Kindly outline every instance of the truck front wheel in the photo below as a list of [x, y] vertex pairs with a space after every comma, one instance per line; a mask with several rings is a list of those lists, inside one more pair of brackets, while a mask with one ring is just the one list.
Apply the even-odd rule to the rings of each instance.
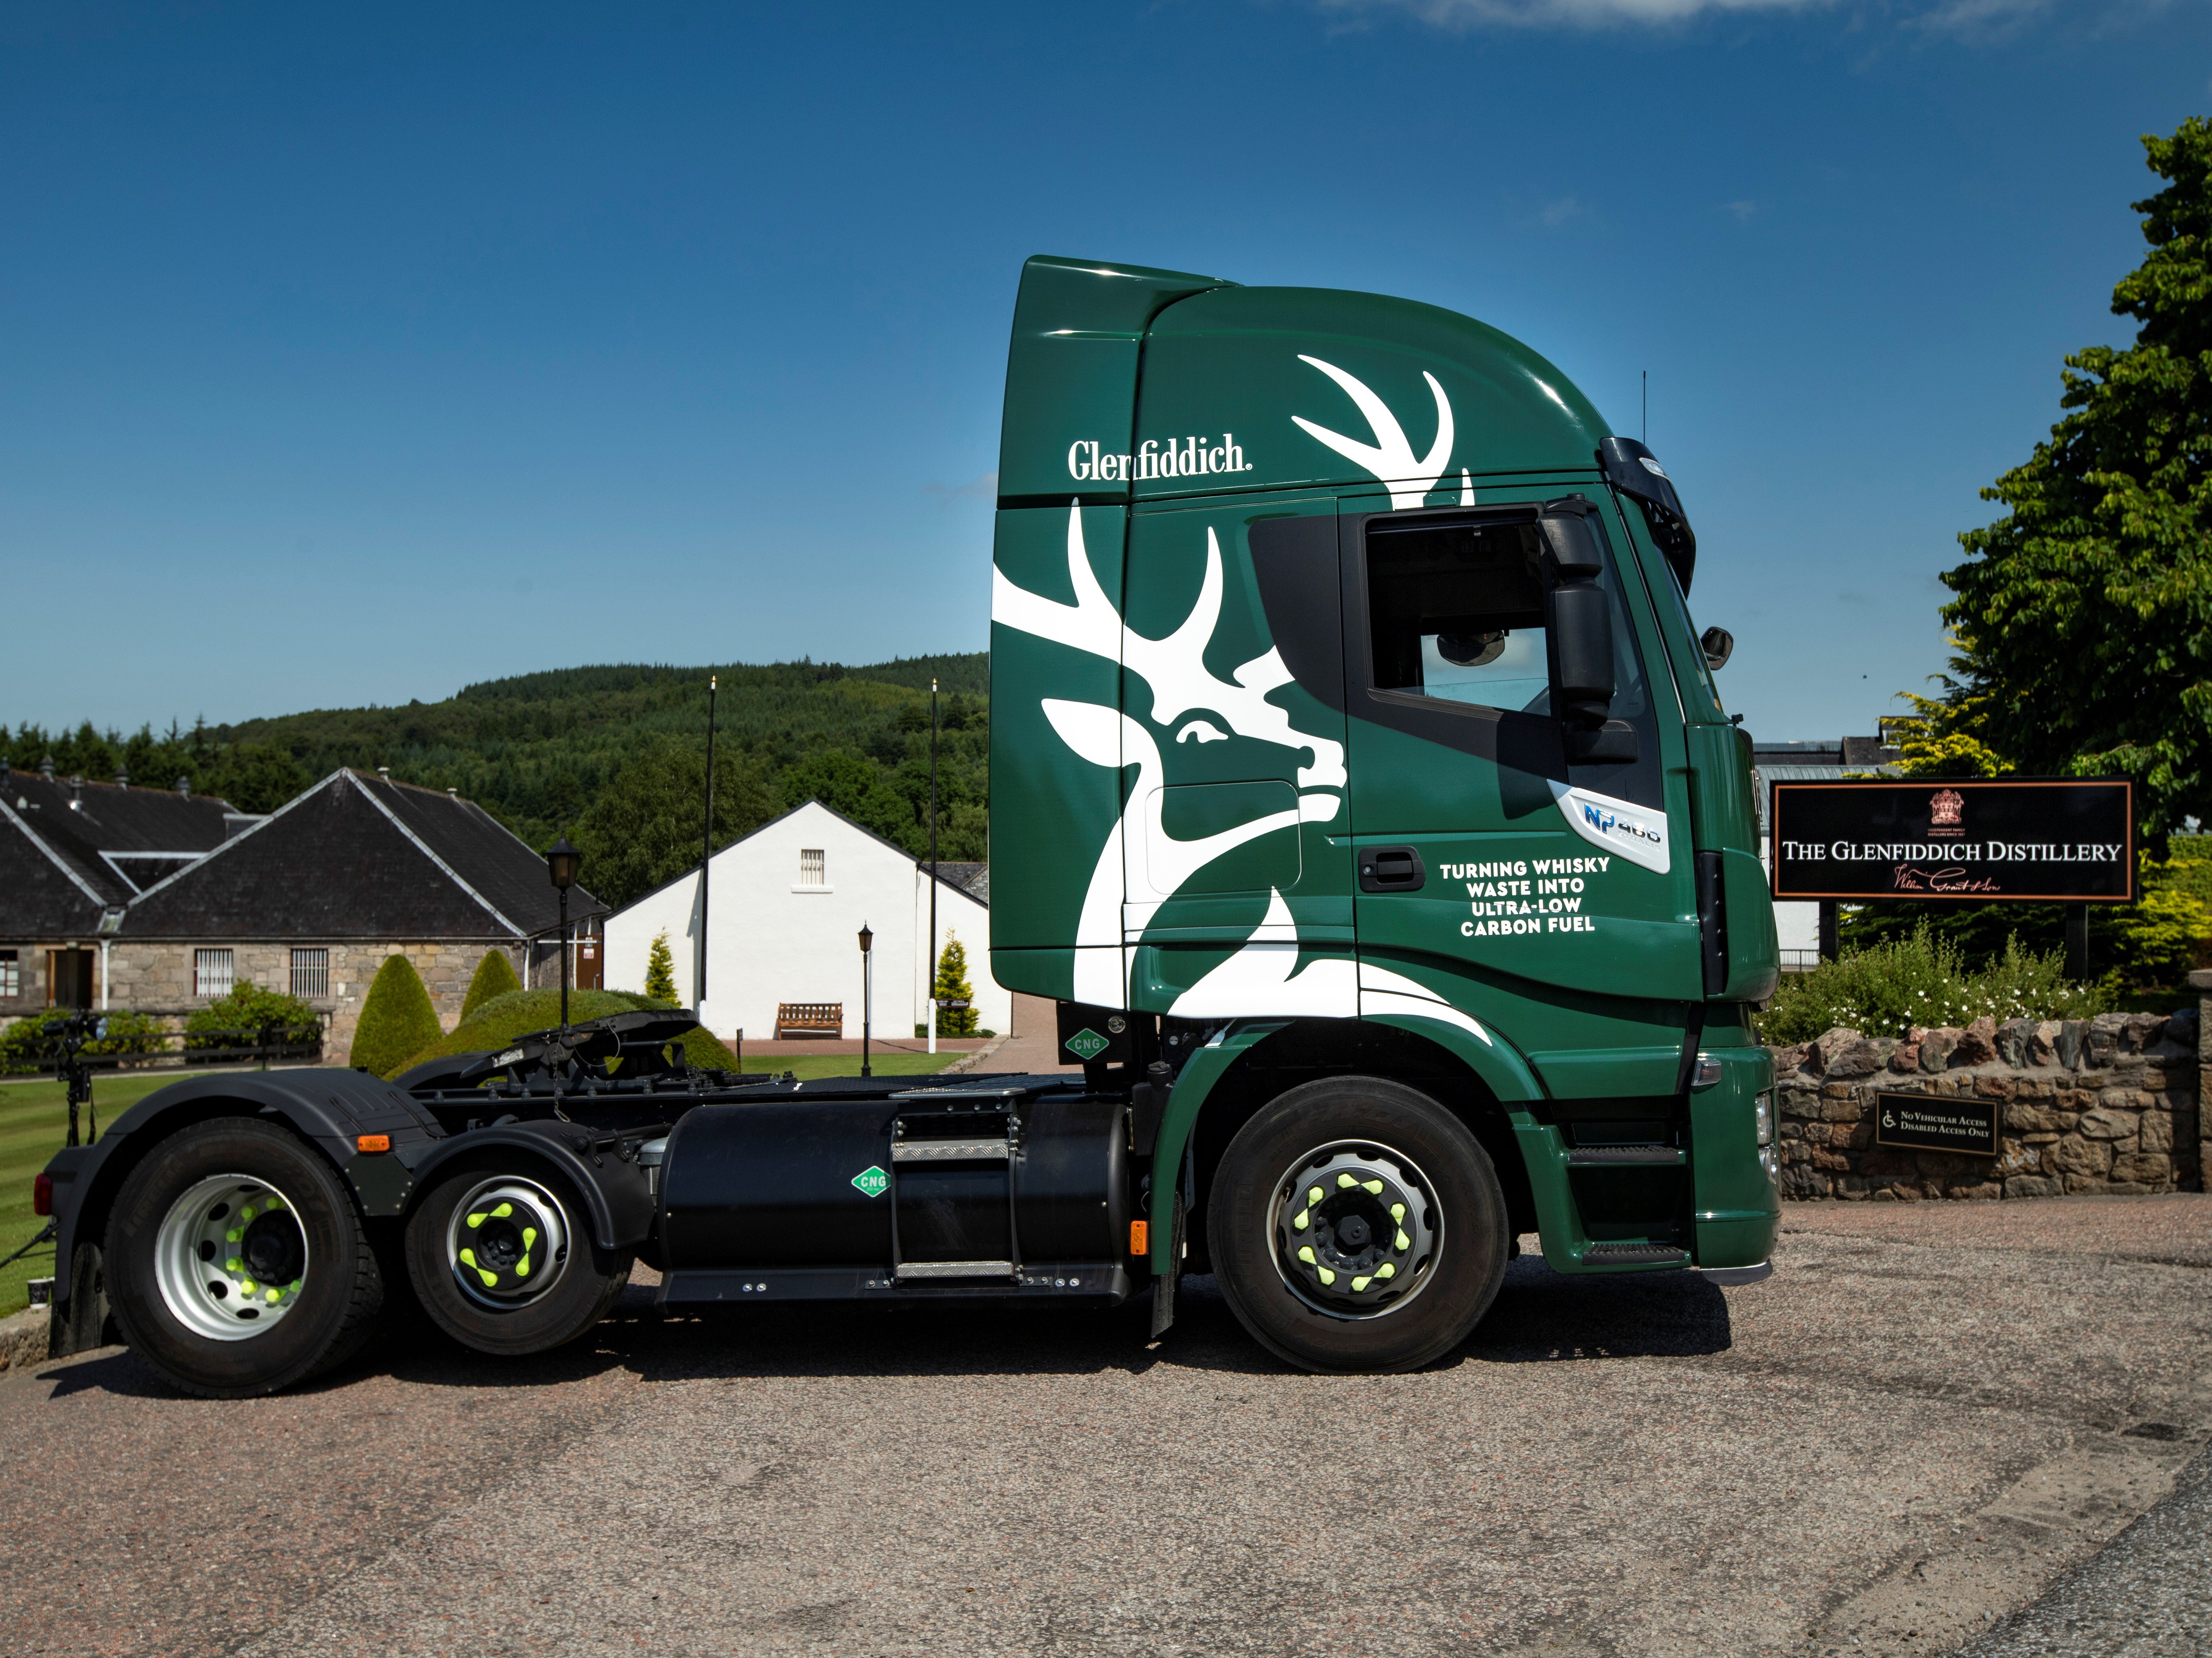
[[366, 1339], [382, 1300], [382, 1281], [358, 1212], [331, 1166], [293, 1134], [264, 1121], [235, 1116], [200, 1122], [159, 1143], [126, 1177], [112, 1217], [105, 1249], [108, 1297], [126, 1341], [160, 1373], [187, 1392], [235, 1399], [270, 1392], [341, 1363]]
[[628, 1281], [632, 1257], [595, 1248], [588, 1216], [567, 1183], [533, 1165], [509, 1167], [489, 1162], [443, 1177], [418, 1206], [405, 1229], [408, 1269], [422, 1304], [434, 1322], [464, 1345], [495, 1357], [520, 1357], [549, 1351], [581, 1336], [604, 1316]]
[[1283, 1359], [1312, 1371], [1334, 1373], [1411, 1370], [1449, 1351], [1471, 1333], [1498, 1293], [1510, 1251], [1506, 1205], [1490, 1157], [1465, 1124], [1429, 1096], [1397, 1082], [1346, 1076], [1308, 1083], [1271, 1101], [1238, 1131], [1220, 1163], [1207, 1201], [1211, 1258], [1225, 1299], [1252, 1337]]

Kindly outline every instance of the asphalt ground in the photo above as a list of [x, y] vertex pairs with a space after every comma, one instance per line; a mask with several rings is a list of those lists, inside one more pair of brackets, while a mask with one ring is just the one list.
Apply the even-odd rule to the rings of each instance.
[[[1146, 1346], [1146, 1310], [1024, 1315], [829, 1306], [736, 1309], [709, 1320], [657, 1320], [642, 1279], [593, 1339], [566, 1354], [510, 1366], [469, 1357], [426, 1335], [395, 1336], [319, 1387], [250, 1403], [182, 1400], [113, 1349], [0, 1382], [0, 1621], [10, 1654], [578, 1653], [1752, 1654], [1954, 1651], [1969, 1640], [2025, 1641], [2083, 1596], [2129, 1638], [2203, 1606], [2204, 1506], [2196, 1485], [2099, 1553], [2170, 1492], [2212, 1430], [2206, 1339], [2212, 1199], [2194, 1196], [1967, 1205], [1792, 1206], [1771, 1280], [1725, 1291], [1682, 1273], [1566, 1279], [1524, 1256], [1476, 1337], [1444, 1363], [1411, 1376], [1320, 1379], [1285, 1370], [1245, 1339], [1206, 1279], [1187, 1284], [1167, 1340]], [[2167, 1645], [1984, 1645], [1987, 1653], [2197, 1651]]]

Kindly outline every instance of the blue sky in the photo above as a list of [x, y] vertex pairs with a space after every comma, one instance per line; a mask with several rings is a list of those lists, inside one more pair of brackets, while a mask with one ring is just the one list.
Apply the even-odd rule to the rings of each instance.
[[1632, 434], [1650, 371], [1650, 440], [1678, 480], [1702, 541], [1694, 610], [1740, 639], [1723, 689], [1760, 737], [1860, 732], [1943, 662], [1936, 572], [1957, 561], [1955, 533], [1992, 515], [1975, 490], [2026, 455], [2055, 416], [2062, 353], [2126, 337], [2108, 295], [2142, 249], [2130, 203], [2154, 187], [2136, 142], [2212, 105], [2212, 14], [2204, 4], [1941, 0], [1873, 5], [1788, 0], [1170, 0], [1139, 5], [733, 7], [616, 5], [11, 7], [0, 26], [0, 550], [8, 615], [0, 720], [126, 725], [441, 697], [472, 680], [577, 662], [843, 659], [982, 647], [1005, 340], [1020, 260], [1043, 251], [1409, 296], [1468, 313], [1530, 342]]

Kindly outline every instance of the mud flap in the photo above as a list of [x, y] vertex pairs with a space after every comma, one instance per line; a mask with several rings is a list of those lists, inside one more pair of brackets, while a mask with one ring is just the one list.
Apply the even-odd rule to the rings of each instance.
[[1149, 1342], [1158, 1341], [1174, 1322], [1176, 1290], [1187, 1252], [1186, 1232], [1187, 1218], [1194, 1193], [1194, 1146], [1187, 1140], [1183, 1154], [1182, 1174], [1173, 1201], [1169, 1272], [1155, 1278]]
[[54, 1305], [50, 1314], [48, 1359], [61, 1358], [105, 1345], [119, 1344], [123, 1339], [109, 1309], [101, 1248], [94, 1244], [81, 1244], [73, 1251], [68, 1302]]

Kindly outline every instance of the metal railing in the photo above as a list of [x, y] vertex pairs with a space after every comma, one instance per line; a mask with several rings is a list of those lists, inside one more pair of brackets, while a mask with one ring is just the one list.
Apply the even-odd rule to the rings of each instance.
[[0, 1074], [62, 1076], [70, 1064], [100, 1071], [142, 1070], [258, 1064], [264, 1070], [272, 1062], [313, 1062], [322, 1058], [325, 1034], [320, 1022], [300, 1025], [266, 1024], [246, 1029], [107, 1031], [108, 1022], [95, 1013], [47, 1021], [39, 1039], [25, 1049], [0, 1055]]

